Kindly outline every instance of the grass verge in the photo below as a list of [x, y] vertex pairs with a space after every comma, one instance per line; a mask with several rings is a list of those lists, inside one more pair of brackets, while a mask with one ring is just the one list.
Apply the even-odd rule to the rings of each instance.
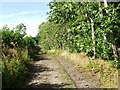
[[92, 81], [93, 79], [93, 81], [96, 80], [97, 84], [98, 82], [99, 87], [104, 88], [118, 88], [118, 71], [115, 65], [115, 61], [114, 60], [110, 61], [109, 61], [98, 59], [93, 60], [86, 56], [86, 54], [82, 52], [83, 53], [70, 53], [66, 51], [56, 50], [48, 50], [50, 51], [45, 51], [47, 54], [52, 55], [58, 55], [63, 57], [67, 59], [72, 61], [77, 67], [82, 68], [80, 71], [81, 73], [85, 73], [85, 72], [89, 73], [88, 75], [89, 79], [90, 77]]

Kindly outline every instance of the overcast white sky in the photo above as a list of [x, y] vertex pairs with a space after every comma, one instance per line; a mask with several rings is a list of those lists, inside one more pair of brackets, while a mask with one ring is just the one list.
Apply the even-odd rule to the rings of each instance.
[[27, 34], [33, 36], [33, 37], [37, 35], [38, 31], [38, 27], [41, 23], [45, 22], [48, 16], [48, 15], [45, 14], [48, 12], [49, 12], [49, 7], [47, 6], [48, 2], [1, 2], [0, 5], [0, 28], [1, 28], [6, 24], [10, 27], [12, 28], [21, 23], [23, 23], [27, 28]]

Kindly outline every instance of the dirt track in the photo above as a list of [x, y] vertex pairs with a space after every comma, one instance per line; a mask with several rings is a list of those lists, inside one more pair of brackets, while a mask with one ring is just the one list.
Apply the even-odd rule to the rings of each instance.
[[95, 84], [91, 84], [90, 82], [86, 80], [80, 75], [79, 68], [75, 67], [75, 65], [71, 62], [61, 57], [50, 55], [43, 55], [42, 58], [37, 61], [35, 61], [35, 62], [31, 64], [30, 69], [30, 73], [27, 78], [25, 84], [25, 88], [92, 88], [97, 86]]

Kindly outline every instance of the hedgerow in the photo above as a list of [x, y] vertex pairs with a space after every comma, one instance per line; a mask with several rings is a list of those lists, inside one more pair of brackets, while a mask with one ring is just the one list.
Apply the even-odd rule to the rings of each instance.
[[[26, 36], [26, 27], [22, 23], [15, 27], [16, 28], [11, 29], [7, 26], [4, 26], [1, 30], [2, 40], [1, 38], [2, 46], [2, 84], [3, 88], [7, 88], [20, 87], [20, 85], [24, 82], [22, 82], [27, 74], [29, 73], [28, 66], [27, 68], [28, 63], [32, 60], [33, 56], [35, 56], [35, 52], [36, 53], [34, 49], [35, 49], [37, 45], [35, 40], [30, 36]], [[30, 53], [31, 52], [33, 53]]]

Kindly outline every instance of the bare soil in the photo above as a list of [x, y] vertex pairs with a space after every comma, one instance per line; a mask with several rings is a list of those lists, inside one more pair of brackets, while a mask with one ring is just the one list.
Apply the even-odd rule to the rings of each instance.
[[25, 85], [24, 88], [55, 88], [53, 89], [60, 88], [93, 88], [98, 87], [96, 82], [95, 84], [94, 81], [89, 80], [85, 74], [81, 73], [80, 72], [80, 68], [77, 67], [70, 61], [58, 56], [48, 55], [41, 55], [43, 56], [38, 56], [40, 57], [39, 60], [34, 62], [30, 64], [30, 72], [25, 81]]

